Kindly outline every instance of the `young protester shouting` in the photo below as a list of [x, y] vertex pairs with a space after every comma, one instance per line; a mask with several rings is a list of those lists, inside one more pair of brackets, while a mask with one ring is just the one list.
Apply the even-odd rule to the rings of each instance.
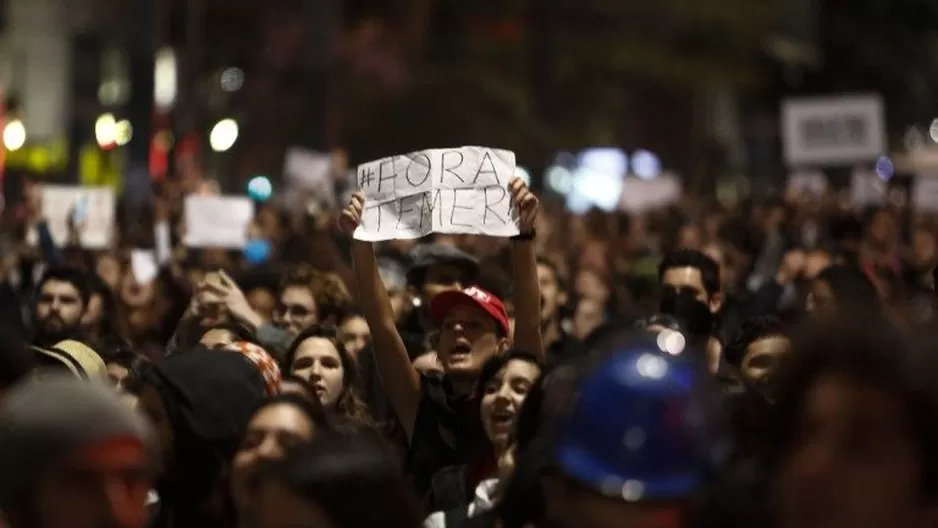
[[[409, 440], [408, 466], [418, 492], [425, 492], [432, 474], [445, 466], [464, 463], [476, 466], [495, 462], [478, 460], [479, 440], [485, 434], [472, 418], [478, 406], [474, 389], [484, 364], [493, 356], [508, 350], [510, 332], [508, 315], [503, 302], [494, 295], [476, 287], [442, 293], [431, 300], [431, 314], [440, 327], [437, 350], [445, 374], [441, 380], [423, 376], [414, 367], [395, 323], [390, 301], [379, 274], [373, 244], [353, 239], [351, 246], [362, 311], [371, 329], [376, 362], [390, 402]], [[512, 240], [513, 286], [516, 313], [515, 348], [530, 352], [543, 360], [540, 321], [540, 300], [534, 239], [534, 223], [538, 210], [538, 201], [521, 179], [513, 178], [509, 184], [511, 196], [519, 212], [519, 235]], [[362, 193], [355, 193], [339, 219], [343, 231], [350, 236], [360, 224], [365, 203]]]

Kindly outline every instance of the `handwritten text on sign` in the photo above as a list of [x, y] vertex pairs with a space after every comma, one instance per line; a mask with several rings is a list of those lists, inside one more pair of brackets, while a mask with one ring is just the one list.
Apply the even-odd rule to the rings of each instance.
[[515, 168], [515, 154], [509, 151], [479, 147], [462, 147], [450, 149], [432, 149], [377, 160], [359, 166], [356, 175], [358, 187], [365, 194], [365, 204], [361, 223], [354, 235], [356, 239], [370, 241], [419, 238], [432, 232], [443, 233], [478, 234], [508, 237], [519, 233], [508, 185]]

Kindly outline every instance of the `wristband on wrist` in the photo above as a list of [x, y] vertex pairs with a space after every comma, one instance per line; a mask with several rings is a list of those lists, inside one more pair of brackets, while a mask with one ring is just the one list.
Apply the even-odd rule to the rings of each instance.
[[532, 229], [529, 233], [520, 233], [517, 235], [510, 237], [510, 241], [531, 241], [535, 239], [536, 235], [536, 230]]

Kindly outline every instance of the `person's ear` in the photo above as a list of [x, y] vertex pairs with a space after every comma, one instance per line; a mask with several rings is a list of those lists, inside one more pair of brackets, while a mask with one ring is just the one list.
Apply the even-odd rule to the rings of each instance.
[[715, 314], [721, 310], [723, 303], [724, 298], [722, 292], [718, 292], [712, 295], [711, 294], [708, 304], [710, 311]]
[[499, 339], [497, 350], [497, 354], [500, 355], [505, 354], [509, 349], [511, 345], [511, 342], [508, 337], [503, 337]]

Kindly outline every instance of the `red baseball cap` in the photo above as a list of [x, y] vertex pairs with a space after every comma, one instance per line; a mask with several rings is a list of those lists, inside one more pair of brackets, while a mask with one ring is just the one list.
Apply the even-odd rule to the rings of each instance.
[[439, 324], [451, 309], [459, 305], [468, 305], [480, 308], [494, 319], [506, 336], [510, 336], [510, 324], [507, 310], [503, 302], [497, 296], [477, 287], [473, 286], [460, 291], [448, 291], [440, 293], [433, 298], [430, 305], [432, 316]]

